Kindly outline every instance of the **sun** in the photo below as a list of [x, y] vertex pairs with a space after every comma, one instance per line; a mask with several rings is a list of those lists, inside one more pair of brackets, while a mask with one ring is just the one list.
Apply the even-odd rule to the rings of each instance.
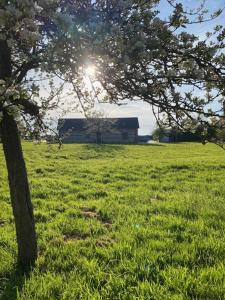
[[85, 70], [85, 75], [89, 77], [94, 77], [96, 73], [96, 69], [94, 65], [89, 65]]

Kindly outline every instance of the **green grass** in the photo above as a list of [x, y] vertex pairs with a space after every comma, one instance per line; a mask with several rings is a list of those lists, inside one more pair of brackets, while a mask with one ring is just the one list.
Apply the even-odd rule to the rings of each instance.
[[59, 152], [56, 145], [35, 145], [27, 143], [23, 145], [28, 168], [37, 225], [39, 256], [36, 266], [29, 275], [25, 276], [15, 269], [16, 255], [15, 233], [7, 183], [7, 176], [1, 148], [0, 152], [0, 293], [3, 299], [18, 299], [22, 300], [38, 299], [42, 300], [49, 299], [156, 299], [160, 300], [177, 299], [225, 299], [225, 152], [214, 145], [186, 144], [124, 146], [114, 145], [65, 145]]

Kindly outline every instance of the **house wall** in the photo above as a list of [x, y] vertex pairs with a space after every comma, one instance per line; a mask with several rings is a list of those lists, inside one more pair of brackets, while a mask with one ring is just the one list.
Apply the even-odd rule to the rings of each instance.
[[185, 142], [192, 142], [201, 141], [201, 138], [197, 135], [190, 132], [182, 133], [184, 132], [179, 132], [175, 134], [171, 134], [165, 135], [160, 136], [159, 141], [165, 143]]
[[170, 136], [168, 135], [163, 135], [165, 136], [161, 136], [159, 139], [159, 142], [166, 143], [172, 142], [172, 140]]
[[[137, 141], [137, 129], [129, 129], [125, 130], [114, 130], [110, 132], [103, 132], [101, 135], [101, 143], [120, 143], [118, 144], [126, 143], [124, 144], [131, 143], [136, 143]], [[70, 132], [60, 132], [60, 136], [64, 143], [96, 143], [97, 141], [97, 134], [95, 133], [88, 132], [85, 130], [74, 130]]]

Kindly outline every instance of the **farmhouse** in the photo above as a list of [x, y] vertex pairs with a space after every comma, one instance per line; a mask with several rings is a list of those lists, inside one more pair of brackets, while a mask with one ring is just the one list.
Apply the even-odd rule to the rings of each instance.
[[183, 132], [178, 130], [174, 130], [168, 129], [169, 130], [164, 130], [160, 133], [158, 138], [159, 142], [165, 143], [169, 143], [186, 142], [196, 142], [201, 140], [201, 137], [198, 135], [194, 133], [190, 132]]
[[138, 143], [138, 133], [139, 123], [137, 117], [131, 117], [129, 118], [87, 118], [59, 119], [58, 123], [58, 127], [59, 135], [61, 139], [64, 143], [126, 143]]

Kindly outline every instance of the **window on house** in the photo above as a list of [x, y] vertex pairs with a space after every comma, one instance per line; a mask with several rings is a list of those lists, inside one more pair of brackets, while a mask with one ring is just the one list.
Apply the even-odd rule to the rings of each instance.
[[127, 140], [128, 138], [128, 132], [123, 132], [122, 135], [122, 139]]

